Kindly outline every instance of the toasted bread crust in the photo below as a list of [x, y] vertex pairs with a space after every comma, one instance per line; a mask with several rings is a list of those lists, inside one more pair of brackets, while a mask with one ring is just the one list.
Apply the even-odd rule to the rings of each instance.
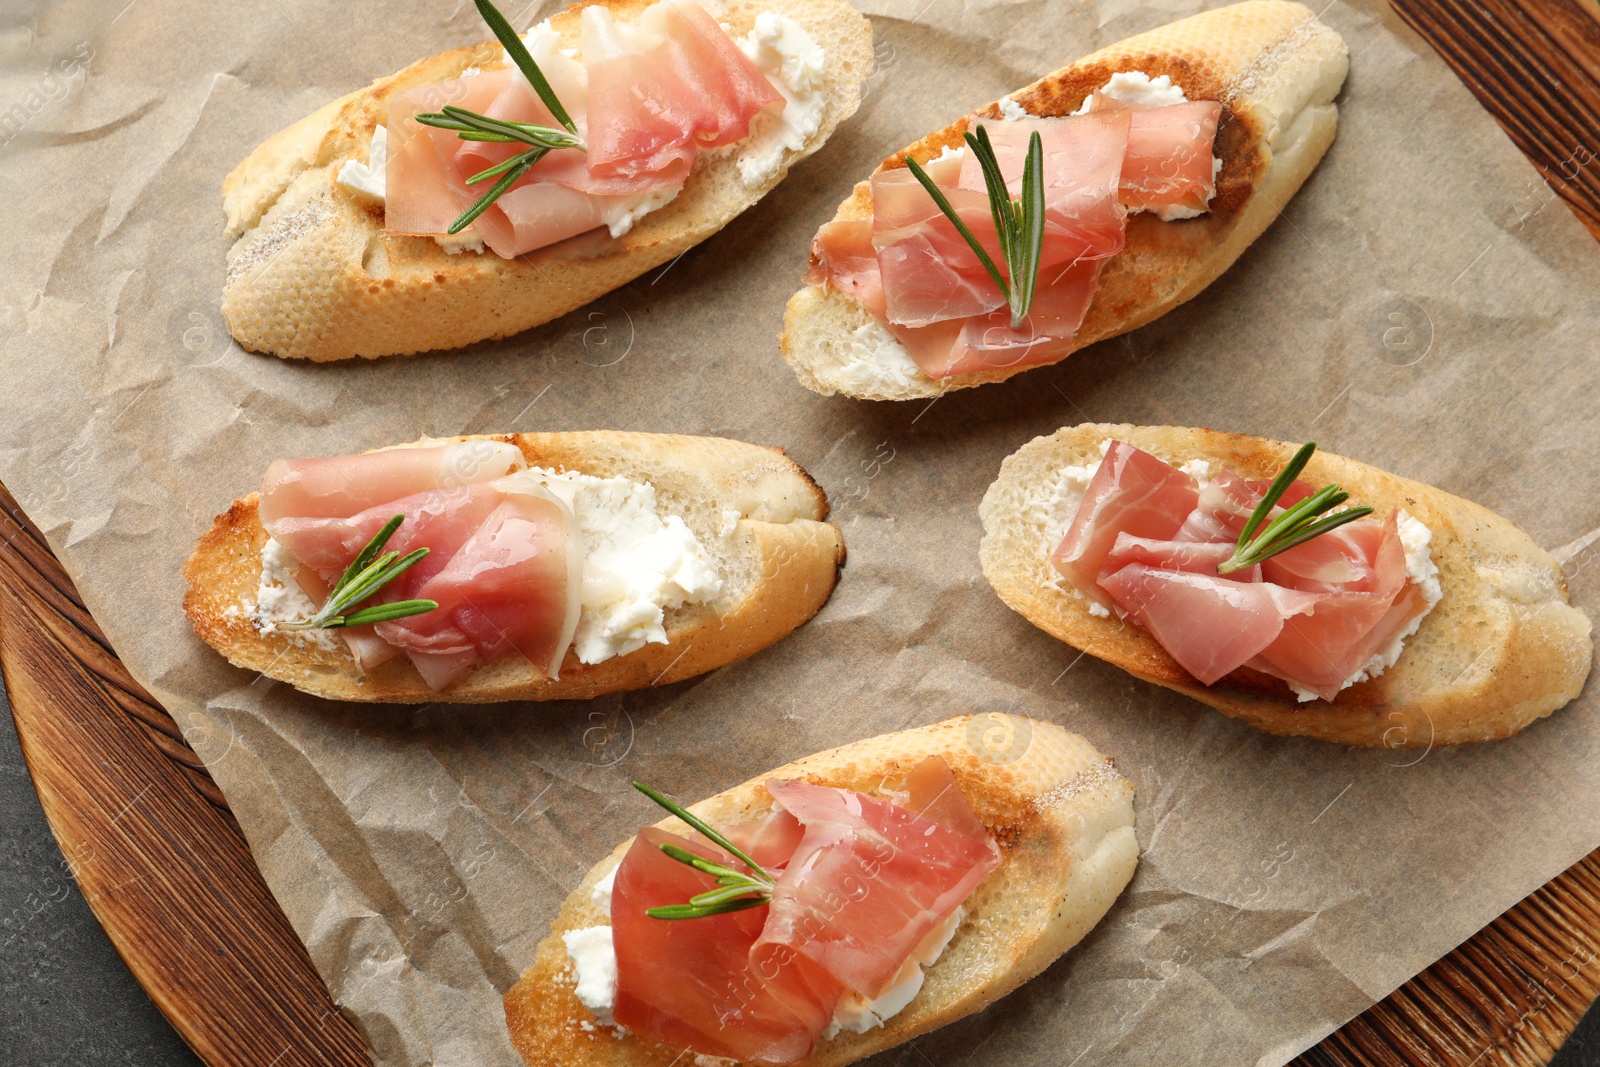
[[1062, 467], [1099, 460], [1101, 441], [1114, 437], [1175, 463], [1199, 457], [1249, 478], [1271, 478], [1299, 446], [1203, 429], [1085, 423], [1036, 439], [1006, 459], [979, 508], [985, 531], [980, 551], [984, 573], [1003, 601], [1047, 633], [1147, 680], [1174, 689], [1270, 733], [1310, 737], [1363, 747], [1422, 748], [1504, 738], [1574, 699], [1589, 673], [1593, 650], [1588, 616], [1567, 603], [1567, 588], [1558, 563], [1512, 523], [1478, 504], [1332, 453], [1317, 451], [1303, 477], [1317, 485], [1336, 482], [1381, 518], [1400, 507], [1429, 527], [1443, 598], [1408, 641], [1397, 663], [1378, 677], [1343, 690], [1332, 704], [1319, 700], [1301, 704], [1282, 680], [1243, 669], [1207, 688], [1191, 676], [1143, 629], [1089, 613], [1087, 601], [1045, 583], [1056, 577], [1048, 562], [1044, 522]]
[[341, 642], [313, 643], [282, 633], [259, 633], [243, 606], [253, 604], [261, 573], [261, 548], [268, 536], [258, 517], [256, 493], [235, 501], [203, 535], [183, 570], [188, 586], [183, 606], [198, 636], [236, 664], [325, 698], [369, 702], [471, 702], [577, 699], [680, 681], [745, 657], [778, 640], [817, 612], [832, 590], [845, 551], [838, 529], [825, 521], [828, 505], [820, 488], [781, 451], [729, 440], [672, 435], [591, 432], [501, 435], [488, 438], [518, 445], [531, 465], [646, 481], [656, 487], [664, 511], [679, 513], [704, 544], [715, 543], [722, 507], [742, 514], [724, 545], [725, 593], [714, 603], [667, 612], [667, 641], [592, 665], [581, 664], [570, 650], [558, 680], [544, 679], [519, 655], [474, 668], [440, 694], [431, 690], [402, 656], [363, 674]]
[[[1192, 298], [1223, 273], [1270, 224], [1311, 173], [1333, 140], [1338, 119], [1333, 101], [1349, 67], [1344, 42], [1303, 6], [1286, 0], [1251, 0], [1198, 14], [1109, 46], [1009, 95], [1029, 113], [1046, 117], [1068, 115], [1117, 71], [1140, 70], [1154, 77], [1167, 74], [1194, 100], [1214, 99], [1224, 104], [1214, 152], [1223, 163], [1209, 214], [1170, 224], [1147, 214], [1128, 218], [1125, 249], [1105, 264], [1094, 299], [1074, 343], [1075, 349], [1136, 329]], [[853, 332], [871, 318], [847, 293], [810, 283], [792, 297], [786, 310], [782, 352], [803, 385], [825, 394], [839, 392], [867, 399], [915, 399], [1002, 380], [1030, 368], [1011, 368], [936, 380], [917, 374], [907, 381], [866, 385], [846, 374]], [[886, 158], [878, 170], [902, 166], [904, 155], [924, 162], [961, 143], [966, 117]], [[870, 182], [861, 182], [839, 209], [834, 219], [857, 219], [871, 216]], [[1001, 117], [997, 102], [977, 111], [987, 118]]]
[[[416, 353], [508, 336], [559, 317], [675, 257], [715, 233], [781, 181], [793, 164], [816, 150], [859, 105], [861, 86], [872, 66], [871, 27], [845, 0], [730, 0], [722, 20], [742, 35], [761, 11], [776, 11], [799, 22], [825, 50], [827, 107], [820, 129], [801, 150], [787, 152], [777, 173], [756, 189], [743, 185], [735, 161], [739, 145], [701, 154], [687, 183], [675, 201], [646, 216], [619, 240], [600, 230], [507, 261], [491, 253], [447, 255], [433, 239], [385, 233], [382, 208], [338, 187], [334, 180], [343, 161], [365, 158], [375, 124], [385, 123], [390, 98], [400, 91], [456, 77], [467, 67], [500, 68], [501, 48], [495, 41], [443, 52], [327, 105], [264, 142], [227, 177], [223, 189], [229, 236], [239, 238], [229, 253], [222, 309], [231, 333], [248, 350], [319, 361]], [[551, 17], [553, 27], [576, 44], [581, 4]], [[633, 16], [651, 0], [609, 0], [607, 6], [620, 17]]]
[[[804, 1067], [841, 1067], [981, 1010], [1035, 975], [1078, 942], [1103, 917], [1132, 876], [1139, 853], [1133, 830], [1132, 786], [1087, 741], [1053, 724], [997, 714], [966, 716], [825, 751], [765, 774], [690, 807], [714, 825], [727, 825], [769, 809], [772, 800], [763, 783], [770, 778], [802, 778], [820, 784], [872, 793], [898, 780], [925, 757], [938, 753], [948, 761], [964, 794], [1001, 846], [1003, 861], [965, 903], [967, 916], [942, 957], [927, 971], [925, 985], [904, 1011], [864, 1034], [845, 1033], [820, 1043]], [[620, 861], [631, 839], [590, 870], [564, 904], [528, 970], [504, 999], [512, 1042], [531, 1067], [661, 1067], [686, 1062], [682, 1050], [607, 1031], [583, 1030], [594, 1018], [577, 999], [562, 933], [610, 921], [590, 900], [591, 888]], [[683, 833], [685, 826], [669, 818], [656, 825]]]

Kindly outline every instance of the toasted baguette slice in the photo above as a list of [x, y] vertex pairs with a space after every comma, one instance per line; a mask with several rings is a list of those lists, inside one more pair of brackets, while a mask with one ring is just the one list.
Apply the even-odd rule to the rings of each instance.
[[[1208, 215], [1166, 223], [1147, 213], [1128, 217], [1125, 249], [1105, 263], [1096, 294], [1073, 345], [1077, 348], [1136, 329], [1190, 299], [1226, 270], [1274, 219], [1312, 171], [1333, 140], [1338, 116], [1333, 102], [1349, 66], [1344, 41], [1302, 5], [1281, 0], [1252, 0], [1198, 14], [1109, 46], [1009, 95], [1029, 113], [1045, 117], [1068, 115], [1117, 71], [1141, 71], [1153, 77], [1168, 75], [1193, 100], [1218, 100], [1224, 105], [1214, 151], [1223, 164]], [[872, 318], [852, 297], [822, 285], [809, 284], [790, 298], [781, 350], [802, 384], [818, 392], [881, 400], [925, 399], [946, 391], [1000, 381], [1029, 368], [1009, 368], [936, 380], [923, 375], [902, 352], [885, 353], [855, 336]], [[961, 146], [965, 117], [885, 159], [878, 169], [901, 167], [904, 155], [925, 163], [947, 147]], [[862, 181], [835, 214], [838, 220], [871, 217], [870, 183]], [[979, 110], [985, 118], [1001, 118], [997, 102]]]
[[[259, 519], [257, 493], [240, 499], [214, 521], [185, 565], [185, 610], [198, 635], [234, 663], [325, 698], [369, 702], [478, 702], [585, 698], [679, 681], [751, 655], [812, 618], [830, 594], [845, 551], [839, 529], [824, 521], [829, 508], [822, 490], [781, 450], [718, 438], [602, 431], [497, 435], [486, 439], [517, 444], [530, 465], [644, 482], [655, 487], [661, 514], [679, 514], [707, 551], [723, 580], [723, 593], [712, 603], [668, 610], [664, 624], [669, 641], [586, 666], [569, 650], [558, 680], [547, 680], [517, 654], [471, 669], [441, 693], [432, 691], [403, 656], [362, 673], [342, 641], [309, 642], [298, 635], [258, 632], [250, 617], [262, 571], [261, 550], [268, 536]], [[731, 534], [722, 536], [723, 510], [737, 510], [741, 516]]]
[[1243, 668], [1208, 688], [1183, 670], [1148, 632], [1134, 625], [1089, 613], [1089, 602], [1053, 585], [1046, 533], [1051, 503], [1063, 467], [1097, 462], [1106, 438], [1119, 439], [1175, 464], [1198, 457], [1252, 479], [1272, 478], [1299, 446], [1203, 429], [1086, 423], [1037, 438], [1006, 459], [979, 508], [985, 532], [980, 551], [982, 570], [1003, 601], [1046, 632], [1149, 681], [1174, 689], [1270, 733], [1316, 738], [1355, 746], [1422, 748], [1505, 738], [1577, 697], [1591, 668], [1590, 619], [1567, 602], [1567, 588], [1558, 563], [1506, 519], [1470, 501], [1334, 454], [1317, 451], [1301, 477], [1316, 485], [1337, 483], [1349, 492], [1352, 504], [1371, 505], [1380, 519], [1401, 507], [1428, 527], [1443, 597], [1406, 642], [1398, 662], [1378, 677], [1343, 690], [1334, 701], [1299, 703], [1284, 681]]
[[[444, 52], [331, 103], [265, 141], [225, 179], [223, 190], [228, 236], [239, 238], [230, 251], [222, 309], [231, 333], [248, 350], [321, 361], [448, 349], [515, 333], [557, 318], [671, 259], [715, 233], [776, 185], [794, 163], [815, 151], [859, 105], [861, 85], [872, 67], [871, 25], [844, 0], [729, 0], [720, 19], [739, 37], [763, 10], [786, 15], [799, 23], [826, 53], [827, 108], [819, 129], [801, 150], [787, 152], [779, 171], [758, 188], [745, 186], [734, 163], [740, 144], [701, 154], [683, 191], [667, 206], [648, 214], [619, 240], [600, 230], [507, 261], [490, 252], [449, 255], [432, 238], [386, 234], [382, 208], [340, 189], [334, 179], [346, 159], [365, 161], [375, 125], [385, 123], [389, 101], [399, 91], [456, 77], [471, 65], [486, 70], [502, 67], [502, 48], [494, 41]], [[578, 42], [580, 4], [552, 17], [552, 25], [574, 47]], [[650, 0], [603, 0], [619, 19], [636, 16]]]
[[[714, 826], [732, 824], [771, 810], [772, 800], [763, 783], [770, 778], [801, 778], [819, 784], [875, 794], [903, 777], [918, 762], [937, 753], [949, 763], [962, 792], [1000, 844], [1004, 859], [965, 903], [966, 918], [942, 955], [926, 972], [925, 984], [909, 1005], [880, 1028], [821, 1041], [804, 1066], [834, 1067], [855, 1062], [981, 1010], [1031, 978], [1080, 941], [1103, 917], [1132, 877], [1138, 861], [1131, 784], [1083, 738], [1051, 723], [999, 714], [957, 717], [936, 724], [855, 742], [796, 761], [689, 807]], [[530, 966], [504, 1000], [512, 1041], [530, 1067], [663, 1067], [690, 1062], [683, 1050], [594, 1027], [594, 1016], [578, 1001], [562, 934], [610, 921], [590, 900], [593, 886], [620, 863], [631, 837], [588, 872], [564, 904]], [[674, 817], [655, 825], [681, 833], [688, 829]]]

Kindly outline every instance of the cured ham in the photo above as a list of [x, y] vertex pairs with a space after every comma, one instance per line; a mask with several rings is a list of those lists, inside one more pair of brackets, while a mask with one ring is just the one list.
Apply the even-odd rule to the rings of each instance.
[[[587, 151], [563, 149], [550, 152], [473, 221], [473, 231], [499, 256], [511, 258], [605, 225], [650, 197], [663, 203], [686, 179], [698, 152], [744, 140], [757, 113], [786, 106], [778, 90], [703, 9], [693, 3], [663, 2], [647, 7], [633, 24], [617, 24], [603, 5], [584, 9], [581, 16], [582, 61], [563, 53], [560, 36], [547, 27], [537, 28], [528, 40], [528, 49], [587, 144]], [[486, 182], [468, 186], [466, 179], [527, 149], [525, 144], [460, 140], [455, 132], [423, 126], [413, 116], [453, 105], [497, 119], [560, 126], [519, 70], [509, 66], [396, 93], [389, 102], [385, 224], [388, 232], [444, 236], [450, 224], [490, 188]]]
[[769, 908], [763, 907], [692, 920], [657, 920], [644, 913], [651, 907], [680, 903], [708, 888], [708, 877], [660, 852], [660, 844], [669, 842], [721, 863], [737, 866], [736, 860], [699, 838], [686, 839], [649, 827], [637, 836], [618, 869], [612, 893], [611, 922], [619, 975], [612, 1016], [618, 1024], [642, 1036], [712, 1056], [785, 1064], [806, 1058], [831, 1017], [843, 985], [805, 958], [790, 959], [784, 966], [756, 969], [750, 951], [761, 935]]
[[267, 470], [260, 493], [259, 510], [265, 524], [291, 516], [303, 518], [343, 518], [385, 502], [438, 487], [491, 481], [525, 468], [524, 456], [515, 445], [498, 441], [471, 440], [431, 446], [390, 449], [349, 456], [274, 461]]
[[755, 949], [758, 959], [786, 950], [820, 965], [864, 997], [875, 997], [891, 983], [914, 948], [955, 910], [982, 878], [999, 865], [999, 849], [986, 833], [979, 838], [904, 808], [866, 795], [794, 781], [773, 780], [766, 784], [773, 797], [806, 827], [806, 833], [775, 889], [767, 925]]
[[618, 980], [613, 1015], [617, 1023], [647, 1038], [708, 1055], [775, 1063], [795, 1062], [810, 1055], [845, 990], [875, 996], [891, 983], [924, 937], [945, 922], [1000, 860], [999, 849], [941, 757], [930, 757], [913, 769], [890, 800], [795, 780], [770, 780], [766, 787], [778, 804], [772, 816], [722, 830], [777, 879], [770, 905], [694, 920], [656, 920], [643, 914], [650, 907], [683, 902], [710, 886], [708, 877], [662, 854], [659, 845], [668, 841], [737, 868], [738, 862], [698, 836], [686, 839], [651, 828], [640, 833], [617, 870], [610, 904]]
[[1221, 113], [1221, 105], [1213, 101], [1200, 101], [1132, 111], [1127, 152], [1121, 169], [1120, 199], [1130, 210], [1154, 210], [1178, 208], [1197, 213], [1205, 211], [1215, 191], [1214, 157], [1211, 151]]
[[1096, 586], [1104, 557], [1113, 549], [1120, 534], [1165, 540], [1172, 538], [1199, 500], [1199, 487], [1193, 478], [1145, 452], [1118, 441], [1113, 441], [1086, 491], [1065, 536], [1052, 555], [1052, 564], [1081, 590], [1103, 602], [1106, 595]]
[[[1190, 475], [1124, 442], [1112, 441], [1050, 562], [1079, 592], [1150, 632], [1183, 668], [1203, 684], [1212, 685], [1244, 666], [1290, 681], [1299, 693], [1331, 701], [1433, 606], [1409, 576], [1396, 515], [1356, 520], [1250, 567], [1221, 576], [1217, 568], [1232, 556], [1238, 536], [1269, 486], [1224, 470], [1204, 488]], [[1283, 496], [1267, 521], [1315, 491], [1310, 484], [1297, 480]]]
[[349, 457], [278, 462], [270, 468], [262, 490], [261, 515], [268, 532], [302, 565], [302, 588], [319, 602], [365, 545], [397, 514], [405, 517], [384, 549], [404, 554], [426, 546], [428, 555], [378, 592], [368, 604], [427, 598], [440, 604], [435, 610], [352, 630], [344, 636], [361, 665], [368, 669], [403, 651], [431, 687], [441, 690], [467, 669], [517, 651], [544, 675], [555, 676], [575, 631], [580, 609], [583, 548], [571, 510], [534, 480], [513, 475], [525, 466], [520, 450], [506, 443], [474, 441], [435, 447], [396, 449]]
[[[1070, 353], [1095, 294], [1104, 262], [1123, 249], [1128, 210], [1204, 211], [1215, 190], [1212, 149], [1221, 105], [1204, 101], [1139, 110], [1096, 95], [1103, 105], [1077, 116], [1006, 121], [969, 120], [968, 127], [985, 129], [1011, 195], [1018, 196], [1030, 136], [1040, 134], [1045, 184], [1046, 219], [1036, 291], [1025, 320], [1014, 329], [1006, 299], [969, 245], [908, 168], [888, 167], [871, 178], [871, 218], [826, 223], [814, 239], [808, 282], [829, 285], [852, 296], [892, 334], [923, 373], [933, 379], [1051, 363]], [[971, 151], [930, 160], [923, 168], [995, 264], [1003, 263], [980, 163]]]
[[696, 4], [671, 2], [654, 4], [642, 13], [634, 36], [646, 42], [633, 48], [611, 29], [609, 12], [603, 7], [586, 8], [583, 15], [584, 54], [589, 76], [589, 171], [598, 178], [633, 178], [668, 175], [675, 184], [683, 179], [698, 149], [724, 146], [748, 137], [750, 120], [767, 107], [784, 105], [783, 97], [710, 16]]

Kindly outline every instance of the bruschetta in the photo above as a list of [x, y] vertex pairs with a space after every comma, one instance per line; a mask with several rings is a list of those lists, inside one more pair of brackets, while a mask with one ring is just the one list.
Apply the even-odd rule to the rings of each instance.
[[784, 636], [816, 614], [832, 590], [845, 548], [821, 490], [781, 451], [730, 440], [640, 433], [587, 432], [518, 434], [429, 440], [354, 456], [275, 462], [258, 492], [239, 499], [205, 532], [186, 566], [185, 610], [198, 635], [235, 664], [329, 699], [396, 702], [581, 699], [686, 679], [747, 656]]
[[[665, 1067], [673, 1063], [791, 1063], [827, 1067], [853, 1063], [980, 1010], [1036, 975], [1085, 937], [1110, 909], [1138, 865], [1132, 786], [1089, 742], [1050, 723], [997, 714], [962, 717], [857, 742], [801, 759], [687, 808], [687, 816], [742, 851], [753, 867], [674, 816], [623, 842], [582, 877], [504, 1004], [511, 1040], [530, 1067]], [[670, 857], [674, 847], [726, 867], [722, 906], [742, 909], [715, 915], [683, 910], [684, 897], [718, 889], [713, 877]]]
[[[730, 0], [713, 15], [692, 1], [605, 0], [574, 5], [532, 28], [521, 41], [558, 105], [559, 119], [499, 40], [445, 51], [327, 105], [262, 143], [222, 185], [230, 248], [222, 308], [229, 330], [246, 350], [320, 361], [445, 350], [509, 335], [552, 320], [678, 256], [757, 202], [855, 111], [872, 62], [871, 26], [844, 0]], [[486, 192], [510, 181], [482, 214], [454, 230]], [[512, 153], [554, 146], [520, 164]]]
[[[1308, 448], [1205, 429], [1085, 424], [1037, 438], [1006, 459], [980, 506], [983, 573], [1004, 602], [1049, 634], [1139, 676], [1187, 695], [1265, 731], [1366, 747], [1423, 748], [1505, 738], [1577, 697], [1589, 672], [1593, 653], [1590, 619], [1571, 604], [1559, 564], [1509, 521], [1473, 502], [1340, 456], [1317, 451], [1299, 473], [1291, 466]], [[1316, 499], [1336, 528], [1263, 546], [1304, 519]]]
[[[1192, 16], [1104, 48], [894, 153], [857, 187], [813, 241], [810, 272], [787, 306], [781, 351], [802, 384], [818, 392], [881, 400], [916, 399], [1004, 379], [1147, 323], [1200, 293], [1262, 234], [1315, 168], [1335, 137], [1338, 91], [1349, 66], [1344, 42], [1306, 7], [1286, 0], [1249, 0]], [[1032, 262], [1008, 266], [998, 221], [1007, 208], [991, 204], [1003, 177], [1006, 201], [1022, 192], [1030, 137], [1040, 141], [1043, 225]], [[983, 154], [993, 145], [994, 177], [986, 180]]]

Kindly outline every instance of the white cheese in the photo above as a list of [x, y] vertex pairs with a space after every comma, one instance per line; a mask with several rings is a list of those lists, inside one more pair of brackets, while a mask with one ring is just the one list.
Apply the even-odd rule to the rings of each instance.
[[347, 160], [342, 164], [336, 179], [338, 184], [349, 191], [383, 202], [386, 195], [387, 131], [384, 125], [376, 125], [370, 145], [367, 162], [363, 163], [353, 159]]
[[609, 913], [616, 875], [620, 867], [620, 863], [594, 885], [590, 895], [591, 901], [596, 908]]
[[997, 102], [1003, 121], [1017, 121], [1032, 117], [1023, 107], [1008, 95], [1003, 97]]
[[717, 535], [722, 538], [728, 538], [737, 530], [738, 524], [743, 516], [741, 511], [737, 509], [723, 509], [721, 513], [721, 524]]
[[964, 160], [967, 150], [965, 146], [958, 146], [944, 145], [941, 150], [940, 154], [930, 162], [939, 163], [951, 160]]
[[469, 225], [456, 235], [435, 235], [432, 239], [448, 254], [455, 255], [470, 251], [481, 254], [485, 251], [485, 243], [474, 226]]
[[771, 12], [760, 12], [750, 33], [737, 42], [741, 50], [759, 67], [786, 102], [781, 110], [766, 109], [754, 118], [748, 145], [742, 149], [736, 162], [743, 182], [749, 189], [761, 186], [778, 173], [787, 152], [802, 150], [819, 129], [826, 110], [826, 76], [825, 53], [799, 24], [788, 17]]
[[932, 930], [914, 950], [888, 988], [877, 997], [870, 1000], [849, 989], [845, 991], [835, 1009], [833, 1018], [821, 1036], [825, 1039], [832, 1039], [842, 1032], [863, 1033], [882, 1025], [909, 1005], [924, 984], [926, 967], [932, 966], [942, 954], [964, 919], [965, 911], [959, 907], [944, 923]]
[[1153, 78], [1141, 71], [1115, 72], [1107, 83], [1098, 90], [1099, 94], [1114, 99], [1138, 109], [1145, 109], [1161, 107], [1189, 102], [1182, 87], [1174, 84], [1168, 74]]
[[665, 611], [688, 605], [708, 603], [721, 593], [722, 583], [707, 552], [679, 515], [661, 516], [654, 487], [624, 478], [600, 478], [583, 474], [531, 468], [505, 480], [532, 479], [568, 501], [578, 521], [585, 547], [581, 613], [573, 645], [581, 663], [592, 664], [632, 652], [648, 643], [666, 643]]
[[261, 551], [262, 570], [256, 593], [256, 604], [249, 614], [259, 633], [284, 633], [300, 645], [312, 644], [331, 649], [337, 647], [337, 637], [326, 629], [279, 631], [278, 624], [304, 620], [316, 613], [317, 607], [294, 578], [300, 564], [279, 542], [269, 537]]
[[[376, 125], [369, 149], [367, 161], [363, 163], [353, 159], [343, 163], [336, 177], [336, 183], [348, 191], [381, 203], [386, 201], [386, 167], [388, 151], [388, 138], [386, 126]], [[435, 240], [443, 250], [452, 255], [468, 251], [482, 253], [485, 247], [482, 239], [474, 227], [468, 226], [460, 234], [434, 236]]]
[[[1082, 465], [1069, 465], [1061, 470], [1055, 487], [1046, 505], [1045, 520], [1044, 555], [1048, 559], [1065, 535], [1073, 520], [1089, 484], [1101, 466], [1101, 459]], [[1113, 439], [1107, 438], [1100, 443], [1099, 450], [1103, 457], [1109, 450]], [[1046, 584], [1060, 590], [1059, 576]]]
[[612, 238], [620, 238], [630, 231], [639, 219], [673, 201], [682, 190], [682, 185], [660, 189], [650, 190], [627, 196], [598, 198], [604, 203], [600, 215]]
[[562, 935], [568, 956], [576, 975], [576, 994], [580, 1002], [604, 1025], [615, 1026], [613, 1015], [617, 984], [617, 963], [610, 926], [595, 926], [567, 932]]
[[848, 360], [831, 376], [831, 380], [854, 393], [877, 393], [894, 392], [925, 383], [927, 379], [905, 349], [879, 320], [870, 316], [851, 333], [847, 348]]

